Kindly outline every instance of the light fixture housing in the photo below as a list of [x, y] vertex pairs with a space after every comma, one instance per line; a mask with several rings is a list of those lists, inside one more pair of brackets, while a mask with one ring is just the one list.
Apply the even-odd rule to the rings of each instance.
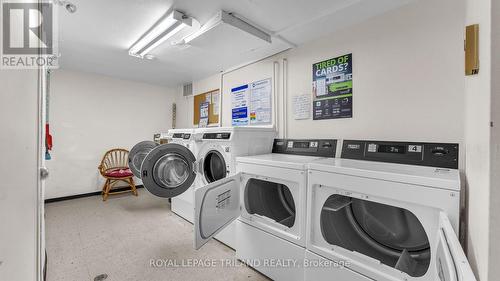
[[137, 41], [130, 47], [129, 51], [129, 55], [141, 58], [145, 58], [148, 53], [165, 41], [173, 36], [187, 26], [192, 26], [192, 19], [184, 14], [176, 10], [172, 10], [172, 11], [162, 18], [152, 27]]

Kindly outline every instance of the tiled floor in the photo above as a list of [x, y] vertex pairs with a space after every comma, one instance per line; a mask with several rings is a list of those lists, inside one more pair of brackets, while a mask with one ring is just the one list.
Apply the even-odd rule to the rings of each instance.
[[[99, 274], [108, 274], [106, 281], [156, 281], [179, 280], [268, 280], [267, 278], [250, 268], [236, 262], [233, 250], [214, 240], [210, 242], [198, 251], [193, 249], [193, 226], [170, 211], [168, 201], [153, 196], [141, 188], [138, 198], [127, 194], [111, 196], [106, 203], [98, 196], [46, 204], [46, 245], [48, 257], [48, 266], [47, 277], [48, 281], [91, 281]], [[201, 261], [207, 263], [203, 267], [189, 265]], [[151, 266], [152, 261], [156, 262], [158, 266]], [[230, 266], [226, 262], [237, 263]]]

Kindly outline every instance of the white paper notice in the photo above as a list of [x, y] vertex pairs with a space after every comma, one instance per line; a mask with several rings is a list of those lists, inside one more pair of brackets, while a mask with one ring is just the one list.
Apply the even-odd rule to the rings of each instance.
[[251, 83], [250, 86], [250, 100], [249, 104], [250, 116], [250, 124], [257, 125], [272, 124], [272, 95], [271, 78]]
[[211, 103], [213, 108], [213, 114], [215, 115], [219, 115], [220, 99], [220, 95], [219, 91], [212, 93], [212, 99]]
[[311, 108], [311, 96], [307, 94], [302, 95], [294, 96], [292, 98], [294, 119], [297, 120], [309, 119], [310, 118]]

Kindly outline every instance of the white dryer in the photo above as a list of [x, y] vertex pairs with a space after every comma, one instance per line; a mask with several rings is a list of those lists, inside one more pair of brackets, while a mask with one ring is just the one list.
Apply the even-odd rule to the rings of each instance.
[[316, 139], [304, 140], [286, 140], [278, 139], [274, 141], [273, 153], [264, 155], [241, 157], [237, 157], [237, 171], [241, 173], [240, 191], [241, 213], [236, 226], [236, 257], [243, 261], [247, 261], [249, 265], [274, 280], [303, 280], [304, 270], [303, 266], [305, 254], [306, 234], [307, 164], [312, 161], [329, 157], [335, 157], [336, 145], [336, 140], [320, 140]]
[[471, 281], [476, 280], [458, 240], [461, 184], [458, 168], [458, 144], [453, 144], [353, 141], [344, 141], [341, 159], [314, 160], [309, 166], [308, 205], [308, 233], [306, 259], [310, 261], [333, 261], [333, 265], [327, 268], [305, 267], [305, 280], [366, 280]]
[[[183, 193], [171, 199], [171, 211], [180, 216], [193, 224], [194, 216], [193, 191], [197, 185], [197, 181], [196, 178], [192, 185]], [[195, 135], [198, 129], [173, 129], [169, 130], [167, 135], [171, 143], [176, 143], [184, 146], [190, 150], [194, 155], [198, 155], [198, 146], [195, 140]]]
[[[198, 168], [199, 174], [197, 180], [196, 186], [201, 187], [218, 181], [232, 175], [236, 174], [236, 157], [269, 153], [272, 151], [273, 143], [276, 133], [275, 128], [259, 127], [215, 127], [209, 128], [199, 129], [196, 135], [198, 150], [197, 158], [199, 162]], [[217, 235], [216, 239], [235, 249], [235, 224], [233, 223], [227, 227]]]

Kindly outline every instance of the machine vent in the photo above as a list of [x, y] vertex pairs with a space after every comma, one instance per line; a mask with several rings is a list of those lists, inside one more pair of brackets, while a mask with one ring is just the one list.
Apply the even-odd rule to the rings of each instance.
[[191, 96], [193, 93], [192, 83], [188, 83], [190, 84], [185, 84], [183, 87], [183, 96]]

